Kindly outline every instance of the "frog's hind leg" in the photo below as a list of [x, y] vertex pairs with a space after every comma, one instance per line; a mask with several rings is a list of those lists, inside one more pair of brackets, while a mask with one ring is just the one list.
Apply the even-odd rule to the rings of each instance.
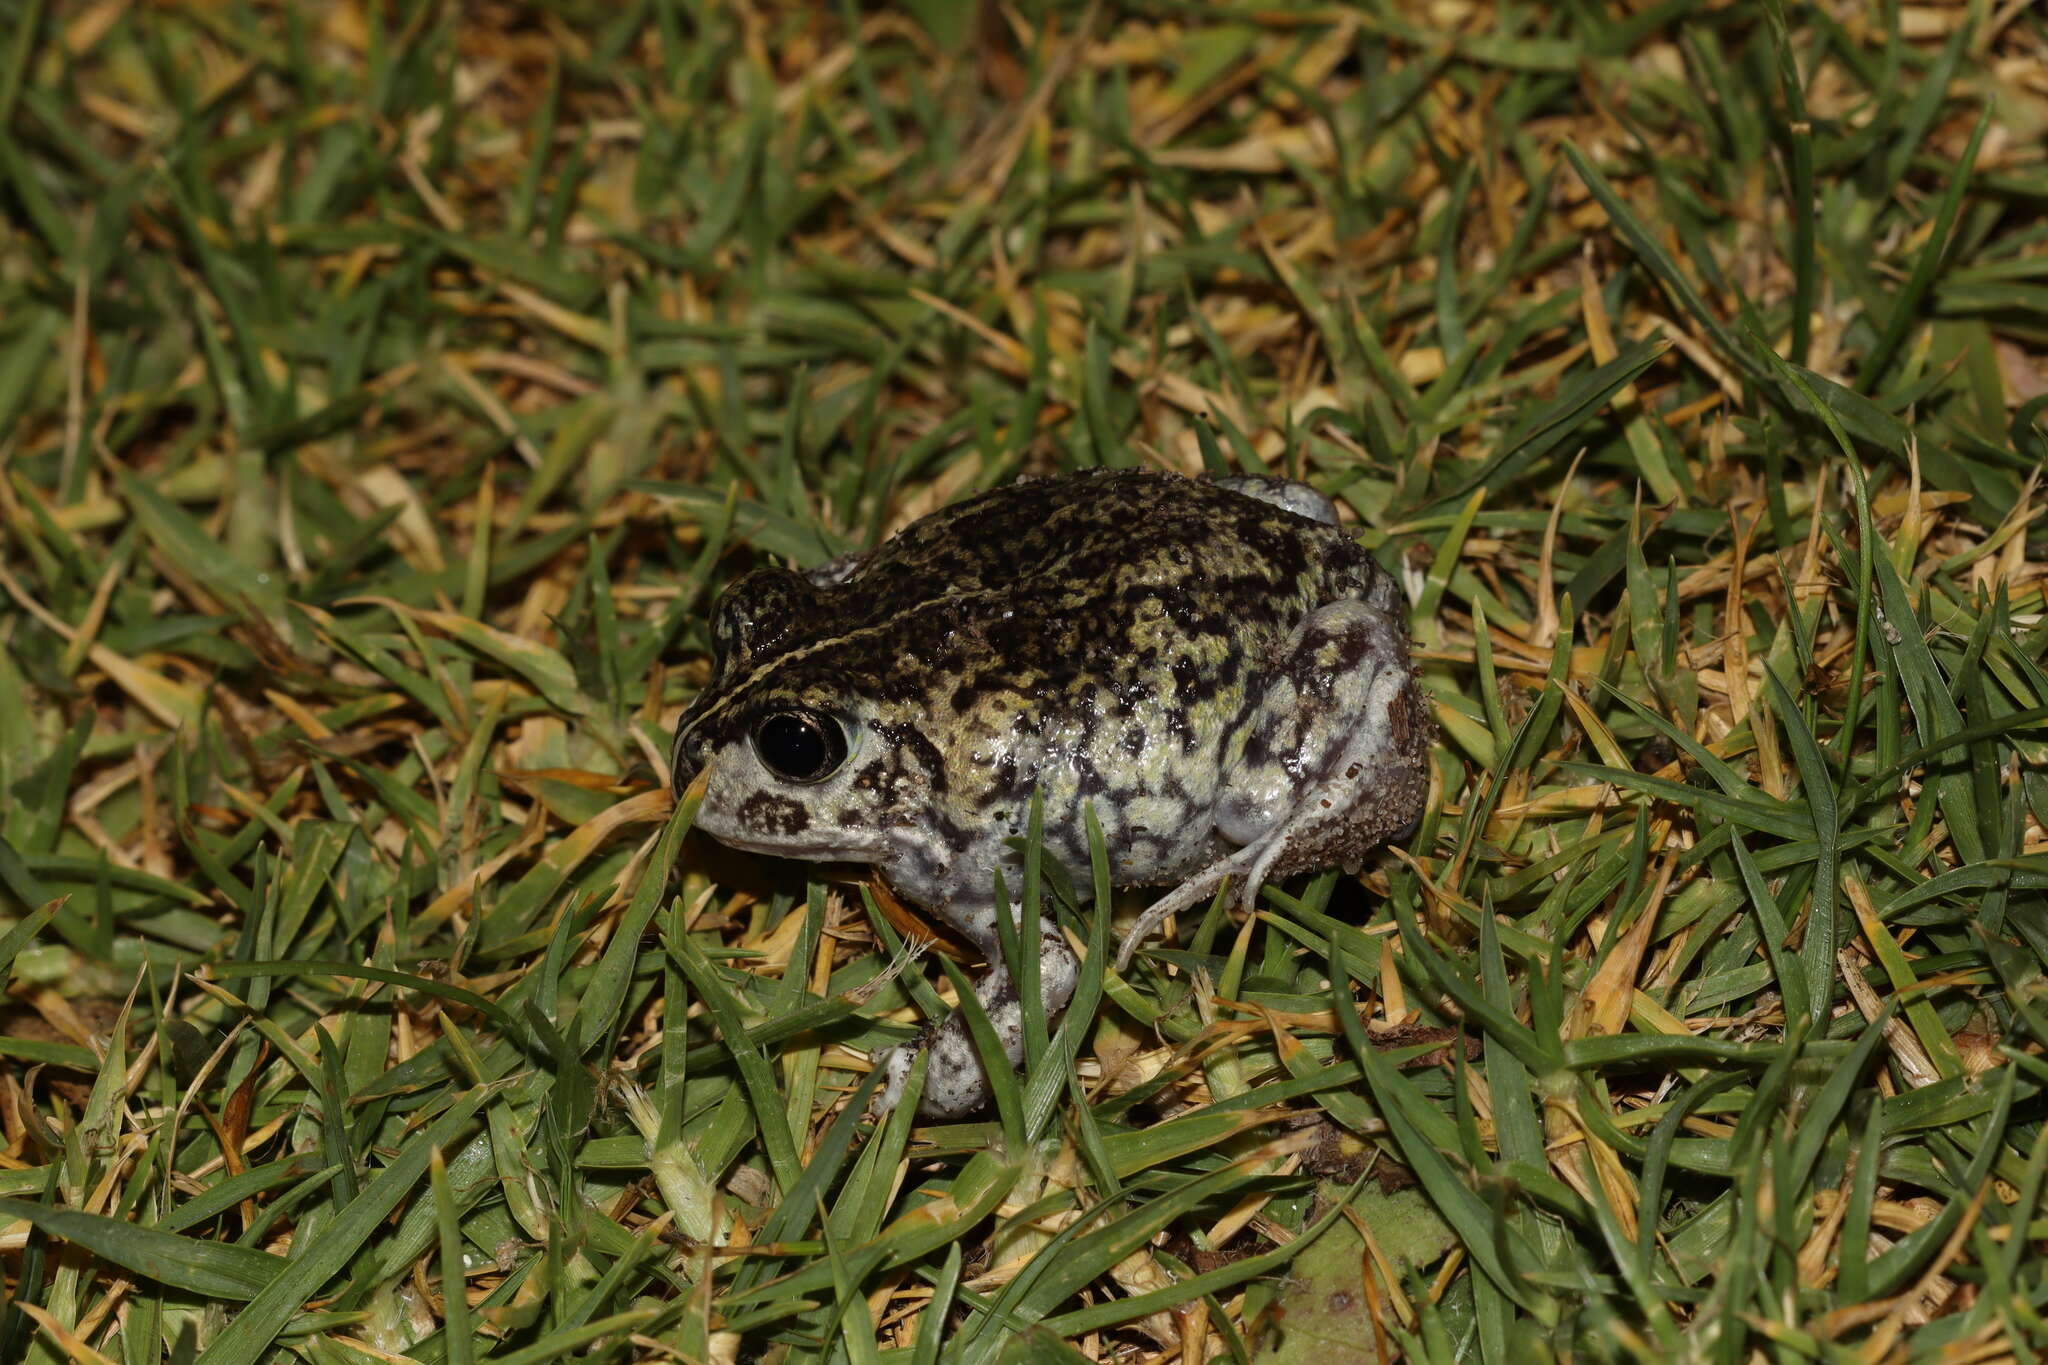
[[[964, 1013], [956, 1009], [917, 1043], [894, 1050], [881, 1062], [888, 1074], [870, 1109], [878, 1115], [896, 1107], [919, 1049], [931, 1052], [918, 1113], [926, 1119], [954, 1119], [982, 1107], [991, 1097], [990, 1083]], [[1012, 1067], [1025, 1061], [1025, 1033], [1022, 1007], [1014, 980], [1003, 959], [993, 907], [960, 925], [992, 965], [975, 984], [975, 992]], [[1037, 944], [1040, 995], [1049, 1028], [1071, 997], [1078, 977], [1078, 960], [1050, 917], [1039, 920]], [[1020, 946], [1023, 951], [1034, 951], [1028, 936]]]
[[1145, 912], [1122, 943], [1116, 965], [1124, 969], [1140, 942], [1166, 918], [1210, 894], [1225, 876], [1236, 878], [1247, 911], [1267, 877], [1339, 866], [1354, 870], [1369, 850], [1400, 835], [1420, 817], [1427, 792], [1427, 752], [1432, 734], [1410, 671], [1406, 641], [1391, 615], [1364, 602], [1348, 600], [1319, 609], [1306, 620], [1275, 662], [1270, 689], [1217, 805], [1216, 828], [1239, 849], [1184, 883]]

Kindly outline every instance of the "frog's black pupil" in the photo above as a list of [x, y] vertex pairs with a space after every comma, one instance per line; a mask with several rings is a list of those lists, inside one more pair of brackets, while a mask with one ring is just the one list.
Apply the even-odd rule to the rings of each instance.
[[762, 760], [780, 776], [797, 781], [818, 781], [835, 771], [846, 755], [845, 741], [839, 726], [828, 718], [802, 713], [778, 713], [763, 720], [755, 732], [756, 748]]

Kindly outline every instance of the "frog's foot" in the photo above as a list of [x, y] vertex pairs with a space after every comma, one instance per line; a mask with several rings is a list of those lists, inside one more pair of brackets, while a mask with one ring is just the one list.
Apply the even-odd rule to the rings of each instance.
[[1152, 904], [1124, 934], [1114, 965], [1119, 974], [1126, 970], [1137, 949], [1170, 917], [1188, 909], [1210, 894], [1228, 877], [1240, 874], [1256, 865], [1265, 852], [1265, 839], [1221, 858], [1182, 883], [1164, 897]]
[[[960, 1118], [984, 1106], [991, 1097], [990, 1082], [964, 1013], [956, 1010], [916, 1042], [890, 1051], [876, 1061], [886, 1070], [886, 1080], [870, 1106], [871, 1114], [886, 1114], [899, 1103], [919, 1050], [930, 1052], [918, 1113], [921, 1118], [936, 1120]], [[1025, 1061], [1023, 1010], [1017, 992], [997, 945], [981, 943], [981, 933], [971, 934], [994, 965], [975, 984], [976, 995], [1012, 1068]], [[1040, 995], [1047, 1025], [1051, 1026], [1074, 992], [1079, 962], [1053, 922], [1041, 920], [1038, 946]]]

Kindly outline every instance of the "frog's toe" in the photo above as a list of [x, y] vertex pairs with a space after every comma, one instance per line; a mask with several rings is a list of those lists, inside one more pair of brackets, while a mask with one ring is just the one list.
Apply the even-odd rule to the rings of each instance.
[[[1226, 878], [1238, 875], [1255, 864], [1267, 847], [1271, 835], [1218, 860], [1186, 880], [1148, 907], [1124, 935], [1114, 962], [1115, 971], [1127, 970], [1138, 949], [1168, 918], [1191, 908], [1213, 892]], [[1255, 892], [1257, 882], [1248, 884]]]
[[892, 1112], [900, 1103], [919, 1051], [919, 1044], [908, 1044], [888, 1050], [876, 1059], [876, 1065], [884, 1071], [885, 1079], [881, 1088], [871, 1099], [868, 1112], [878, 1118]]
[[984, 1106], [990, 1095], [987, 1077], [964, 1027], [950, 1028], [940, 1025], [915, 1042], [894, 1048], [877, 1060], [886, 1072], [885, 1082], [870, 1103], [869, 1114], [880, 1118], [901, 1105], [911, 1073], [920, 1054], [929, 1053], [924, 1084], [916, 1110], [919, 1119], [941, 1121], [960, 1118]]

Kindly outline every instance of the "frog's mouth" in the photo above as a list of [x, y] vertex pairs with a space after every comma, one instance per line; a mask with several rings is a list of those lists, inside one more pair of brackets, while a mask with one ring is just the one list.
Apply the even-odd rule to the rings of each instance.
[[883, 855], [880, 847], [821, 842], [813, 843], [781, 838], [773, 839], [751, 838], [737, 829], [729, 832], [699, 819], [696, 828], [729, 847], [763, 856], [819, 863], [843, 863], [863, 868], [873, 864]]
[[772, 793], [757, 792], [742, 799], [736, 809], [723, 809], [708, 800], [699, 812], [694, 828], [730, 847], [765, 856], [816, 862], [840, 862], [867, 865], [879, 859], [883, 850], [879, 841], [862, 841], [851, 832], [824, 827], [802, 803]]

